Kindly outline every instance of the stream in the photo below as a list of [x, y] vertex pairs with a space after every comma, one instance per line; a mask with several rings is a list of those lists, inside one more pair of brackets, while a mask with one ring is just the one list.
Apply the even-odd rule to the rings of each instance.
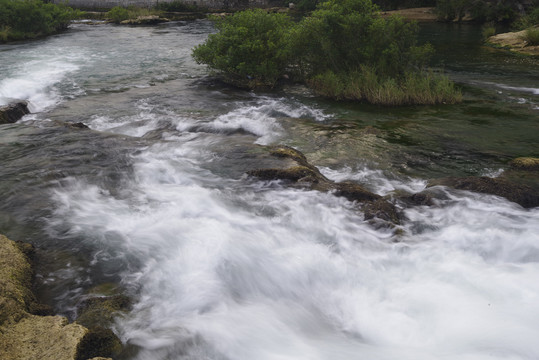
[[[38, 259], [36, 292], [40, 299], [71, 320], [77, 318], [77, 304], [98, 285], [113, 284], [134, 299], [133, 310], [116, 318], [112, 329], [131, 350], [121, 357], [131, 360], [207, 359], [224, 360], [397, 360], [539, 360], [539, 208], [526, 209], [501, 197], [440, 187], [432, 188], [437, 195], [434, 206], [401, 207], [406, 219], [396, 229], [371, 226], [357, 203], [326, 193], [290, 187], [279, 181], [260, 181], [244, 175], [256, 165], [243, 154], [262, 145], [284, 144], [298, 149], [332, 181], [357, 181], [373, 192], [388, 197], [425, 191], [429, 179], [451, 176], [499, 176], [508, 170], [508, 161], [521, 156], [539, 157], [539, 60], [481, 46], [479, 26], [427, 24], [421, 26], [420, 41], [430, 41], [438, 51], [432, 65], [442, 70], [464, 90], [463, 104], [392, 108], [320, 99], [301, 86], [291, 85], [272, 92], [250, 92], [227, 87], [209, 76], [207, 69], [191, 60], [191, 49], [214, 31], [210, 21], [198, 20], [147, 27], [125, 27], [77, 22], [64, 33], [38, 40], [0, 46], [0, 106], [14, 99], [28, 100], [31, 113], [14, 124], [0, 125], [0, 234], [36, 245]], [[82, 122], [91, 130], [65, 126]]]

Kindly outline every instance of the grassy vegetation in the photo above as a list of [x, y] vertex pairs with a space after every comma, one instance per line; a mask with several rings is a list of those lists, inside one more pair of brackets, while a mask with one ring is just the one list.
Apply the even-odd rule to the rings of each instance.
[[462, 100], [462, 95], [452, 82], [445, 76], [428, 71], [424, 72], [410, 72], [399, 78], [388, 77], [384, 78], [377, 75], [373, 68], [363, 67], [358, 71], [349, 74], [336, 74], [331, 71], [318, 75], [307, 81], [309, 85], [319, 95], [339, 100], [365, 101], [370, 103], [391, 106], [426, 104], [440, 104], [457, 103]]
[[81, 12], [64, 5], [57, 5], [49, 3], [45, 3], [40, 0], [0, 0], [0, 41], [3, 42], [20, 40], [34, 38], [52, 34], [67, 28], [71, 20], [77, 18]]
[[527, 46], [535, 46], [539, 45], [539, 27], [533, 27], [528, 29], [527, 29], [524, 34], [523, 39], [527, 42]]
[[490, 37], [495, 35], [496, 33], [496, 29], [493, 23], [487, 23], [482, 26], [481, 31], [483, 40], [487, 40]]

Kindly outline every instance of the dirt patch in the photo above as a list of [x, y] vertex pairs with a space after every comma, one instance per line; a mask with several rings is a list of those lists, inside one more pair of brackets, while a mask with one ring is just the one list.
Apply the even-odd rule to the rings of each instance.
[[384, 16], [399, 15], [409, 20], [414, 20], [420, 22], [432, 22], [437, 21], [437, 16], [435, 13], [435, 7], [423, 7], [421, 8], [414, 8], [397, 10], [389, 11], [382, 12], [381, 15]]
[[508, 50], [528, 55], [539, 56], [539, 46], [527, 46], [527, 43], [524, 37], [526, 30], [515, 32], [511, 32], [499, 34], [491, 37], [487, 40], [487, 44], [494, 45], [494, 46], [504, 48]]

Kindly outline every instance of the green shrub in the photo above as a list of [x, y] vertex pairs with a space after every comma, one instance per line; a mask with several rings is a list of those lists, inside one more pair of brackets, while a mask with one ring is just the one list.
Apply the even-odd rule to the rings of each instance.
[[381, 18], [377, 7], [369, 0], [330, 0], [319, 5], [315, 11], [297, 23], [292, 23], [288, 17], [282, 14], [269, 14], [262, 10], [248, 10], [216, 21], [218, 32], [209, 36], [205, 43], [194, 48], [193, 57], [198, 63], [202, 63], [219, 72], [226, 82], [245, 87], [274, 86], [279, 78], [286, 74], [295, 80], [305, 82], [320, 95], [335, 99], [357, 100], [386, 105], [449, 103], [457, 102], [461, 97], [460, 93], [446, 77], [436, 76], [424, 71], [433, 52], [432, 45], [417, 46], [416, 39], [418, 28], [416, 24], [404, 21], [401, 17]]
[[118, 24], [125, 20], [129, 19], [130, 17], [129, 12], [126, 8], [118, 6], [116, 6], [106, 13], [106, 18], [111, 21]]
[[205, 43], [195, 47], [192, 54], [196, 62], [207, 64], [213, 69], [221, 72], [228, 82], [243, 87], [251, 88], [261, 86], [273, 87], [285, 71], [290, 62], [288, 47], [288, 33], [292, 26], [290, 18], [285, 14], [274, 13], [270, 14], [260, 9], [253, 9], [244, 11], [216, 20], [215, 26], [220, 32], [210, 35]]
[[322, 74], [329, 70], [335, 73], [342, 72], [350, 73], [357, 70], [363, 65], [374, 67], [378, 73], [388, 76], [398, 76], [413, 67], [421, 68], [427, 63], [432, 53], [432, 47], [428, 45], [418, 47], [416, 41], [418, 29], [417, 24], [408, 22], [397, 16], [383, 18], [379, 15], [378, 8], [368, 0], [331, 0], [322, 4], [310, 16], [305, 18], [294, 28], [291, 37], [291, 49], [301, 77], [310, 78], [315, 75]]
[[45, 3], [40, 0], [0, 0], [0, 40], [5, 41], [19, 40], [47, 35], [66, 29], [72, 19], [76, 18], [80, 12], [68, 7], [64, 5], [57, 5], [49, 3]]
[[523, 37], [527, 44], [526, 46], [535, 46], [539, 45], [539, 27], [533, 27], [535, 28], [530, 28], [526, 30]]

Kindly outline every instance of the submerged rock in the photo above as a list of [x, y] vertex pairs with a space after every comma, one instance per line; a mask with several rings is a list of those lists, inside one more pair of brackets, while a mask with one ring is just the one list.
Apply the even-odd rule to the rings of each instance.
[[539, 206], [539, 191], [527, 185], [514, 183], [503, 178], [475, 177], [462, 177], [464, 178], [449, 177], [430, 181], [429, 186], [443, 185], [457, 189], [489, 194], [500, 196], [518, 204], [525, 208], [531, 208]]
[[0, 234], [0, 360], [28, 360], [43, 359], [66, 360], [85, 360], [91, 357], [113, 355], [121, 345], [117, 337], [108, 329], [89, 329], [77, 323], [69, 323], [65, 317], [59, 316], [41, 316], [30, 314], [31, 309], [36, 305], [35, 297], [31, 291], [32, 273], [32, 267], [28, 255], [32, 250], [31, 246], [18, 244]]
[[4, 106], [0, 106], [0, 124], [14, 123], [25, 115], [30, 113], [28, 107], [28, 103], [25, 101], [20, 101]]

